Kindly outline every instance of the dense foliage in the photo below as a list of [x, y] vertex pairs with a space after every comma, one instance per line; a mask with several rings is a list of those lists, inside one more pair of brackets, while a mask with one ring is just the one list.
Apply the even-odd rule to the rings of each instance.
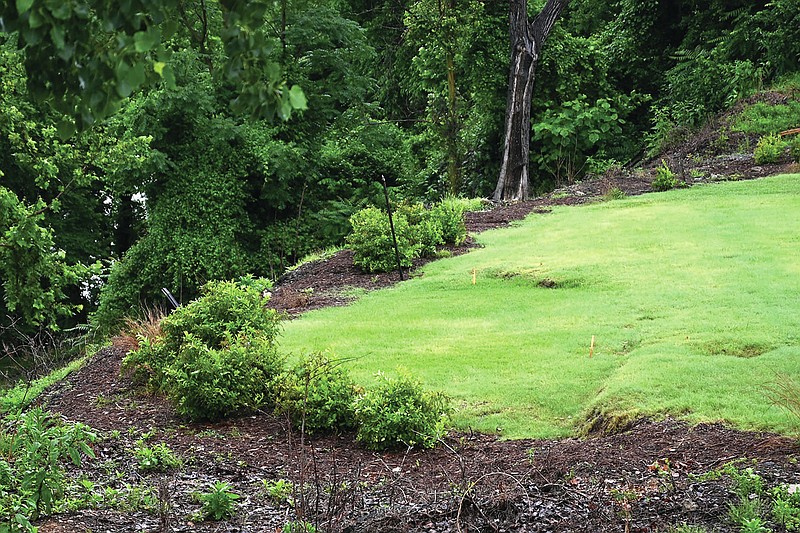
[[[252, 274], [275, 278], [302, 255], [343, 241], [350, 217], [363, 208], [383, 205], [380, 178], [387, 181], [393, 201], [436, 202], [445, 194], [487, 196], [497, 180], [508, 76], [508, 6], [504, 3], [463, 0], [398, 2], [353, 0], [284, 0], [280, 2], [128, 2], [113, 9], [96, 0], [65, 2], [21, 0], [0, 7], [0, 243], [2, 287], [0, 334], [8, 338], [10, 324], [27, 333], [39, 327], [65, 328], [87, 320], [108, 330], [142, 306], [162, 302], [161, 289], [167, 287], [184, 303], [198, 296], [205, 282]], [[531, 191], [542, 191], [640, 158], [680, 140], [708, 116], [756, 90], [796, 73], [800, 64], [800, 6], [797, 0], [672, 2], [621, 0], [612, 4], [573, 0], [547, 41], [539, 66], [532, 106]], [[785, 128], [797, 126], [796, 111], [789, 102], [783, 112]], [[776, 134], [777, 118], [757, 134]], [[87, 268], [100, 262], [103, 272]]]
[[434, 447], [444, 434], [445, 416], [448, 412], [448, 401], [443, 394], [424, 390], [420, 383], [406, 374], [395, 378], [380, 374], [377, 386], [367, 391], [358, 401], [356, 408], [356, 415], [359, 425], [357, 439], [370, 449], [394, 448], [400, 446], [411, 446]]
[[245, 410], [258, 408], [274, 402], [275, 382], [282, 369], [283, 361], [277, 352], [275, 342], [279, 327], [277, 312], [265, 307], [264, 291], [269, 285], [250, 279], [238, 282], [211, 282], [205, 286], [203, 296], [178, 309], [160, 322], [163, 334], [152, 340], [141, 339], [141, 348], [130, 353], [123, 362], [123, 370], [154, 389], [164, 391], [175, 404], [179, 413], [193, 420], [217, 420]]

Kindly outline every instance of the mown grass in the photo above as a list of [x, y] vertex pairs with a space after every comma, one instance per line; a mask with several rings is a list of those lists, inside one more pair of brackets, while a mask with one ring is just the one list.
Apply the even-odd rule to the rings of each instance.
[[[552, 437], [573, 434], [598, 413], [606, 424], [643, 415], [675, 415], [691, 421], [725, 421], [743, 428], [795, 432], [798, 421], [772, 403], [766, 389], [781, 375], [800, 377], [800, 174], [753, 181], [728, 183], [630, 198], [575, 208], [557, 208], [547, 215], [534, 215], [514, 228], [485, 232], [478, 237], [483, 247], [468, 254], [428, 264], [421, 276], [386, 290], [370, 293], [350, 307], [320, 310], [286, 324], [281, 346], [294, 354], [325, 349], [340, 357], [357, 358], [349, 364], [357, 380], [367, 384], [376, 372], [405, 367], [430, 387], [446, 391], [459, 407], [453, 419], [457, 427], [499, 432], [506, 437]], [[477, 284], [472, 285], [472, 269], [476, 269]], [[592, 336], [596, 343], [590, 359]]]

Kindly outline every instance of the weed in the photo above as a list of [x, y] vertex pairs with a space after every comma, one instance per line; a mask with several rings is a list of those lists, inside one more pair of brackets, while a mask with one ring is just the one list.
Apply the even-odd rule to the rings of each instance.
[[144, 445], [144, 441], [139, 440], [134, 451], [134, 455], [138, 461], [139, 469], [145, 472], [163, 472], [180, 467], [182, 462], [170, 448], [164, 443], [160, 443], [150, 447]]
[[263, 480], [262, 483], [263, 489], [268, 498], [277, 504], [287, 503], [291, 503], [290, 498], [294, 490], [294, 486], [290, 481], [283, 479], [278, 479], [276, 480]]
[[627, 194], [618, 187], [611, 187], [604, 195], [604, 199], [607, 201], [618, 200], [626, 198]]
[[707, 529], [701, 526], [689, 525], [684, 523], [678, 526], [674, 526], [669, 529], [667, 533], [707, 533]]
[[776, 134], [769, 134], [761, 137], [758, 142], [754, 150], [754, 159], [757, 164], [775, 163], [779, 160], [784, 150], [785, 144], [781, 137]]
[[781, 485], [772, 489], [771, 494], [773, 499], [772, 504], [772, 515], [775, 522], [782, 526], [788, 531], [795, 531], [800, 530], [800, 492], [790, 493], [785, 485]]
[[67, 424], [39, 408], [10, 419], [11, 429], [0, 430], [0, 456], [8, 459], [0, 459], [0, 491], [3, 495], [0, 505], [0, 530], [21, 531], [36, 531], [31, 522], [42, 516], [52, 513], [56, 508], [65, 504], [65, 493], [67, 486], [63, 462], [68, 459], [76, 465], [80, 464], [82, 454], [94, 458], [94, 453], [88, 445], [96, 440], [96, 436], [83, 424]]
[[210, 491], [201, 493], [195, 493], [195, 497], [202, 503], [201, 514], [203, 519], [220, 520], [234, 515], [236, 502], [241, 496], [231, 491], [232, 486], [228, 483], [218, 481], [210, 485]]
[[304, 521], [292, 521], [284, 524], [282, 529], [283, 533], [316, 533], [317, 529], [311, 523]]
[[746, 523], [750, 523], [755, 520], [760, 520], [761, 508], [761, 501], [758, 497], [753, 499], [747, 498], [740, 498], [738, 504], [729, 504], [728, 518], [732, 522], [741, 526]]
[[655, 191], [665, 191], [677, 188], [680, 184], [674, 173], [667, 164], [665, 160], [662, 160], [662, 164], [656, 170], [656, 177], [652, 184], [652, 186]]

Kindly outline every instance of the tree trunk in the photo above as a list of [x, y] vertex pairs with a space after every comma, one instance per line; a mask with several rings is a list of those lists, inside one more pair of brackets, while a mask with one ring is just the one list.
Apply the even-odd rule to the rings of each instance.
[[511, 0], [510, 13], [510, 23], [511, 59], [505, 127], [505, 135], [500, 174], [493, 198], [496, 202], [528, 199], [529, 189], [530, 112], [536, 67], [542, 46], [549, 35], [555, 22], [570, 0], [548, 0], [545, 6], [532, 22], [528, 23], [527, 8], [527, 0]]

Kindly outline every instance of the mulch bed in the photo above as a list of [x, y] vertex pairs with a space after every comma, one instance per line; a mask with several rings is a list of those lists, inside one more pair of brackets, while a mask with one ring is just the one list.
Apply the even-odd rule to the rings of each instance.
[[[502, 441], [491, 435], [454, 432], [436, 450], [402, 450], [386, 453], [370, 452], [359, 445], [351, 434], [302, 437], [290, 431], [286, 421], [267, 412], [214, 424], [187, 424], [162, 397], [138, 395], [118, 373], [124, 351], [108, 347], [97, 354], [90, 363], [41, 398], [44, 403], [67, 419], [92, 425], [105, 437], [95, 447], [98, 459], [86, 461], [74, 472], [105, 486], [121, 488], [127, 483], [153, 486], [165, 511], [153, 513], [91, 509], [42, 521], [39, 525], [42, 532], [81, 531], [280, 531], [283, 524], [300, 514], [317, 525], [319, 531], [377, 532], [522, 531], [664, 531], [671, 525], [686, 523], [733, 532], [726, 518], [729, 503], [735, 501], [728, 478], [700, 481], [691, 477], [742, 459], [771, 484], [800, 482], [798, 441], [777, 435], [737, 431], [718, 424], [687, 425], [676, 420], [640, 421], [624, 433], [585, 439]], [[218, 480], [229, 482], [242, 497], [235, 518], [220, 522], [200, 522], [190, 518], [200, 507], [192, 495]], [[164, 441], [186, 461], [181, 472], [150, 474], [139, 472], [133, 454], [137, 439], [148, 436], [147, 445]], [[263, 488], [262, 480], [286, 479], [306, 489], [293, 495], [296, 505], [271, 500]]]

